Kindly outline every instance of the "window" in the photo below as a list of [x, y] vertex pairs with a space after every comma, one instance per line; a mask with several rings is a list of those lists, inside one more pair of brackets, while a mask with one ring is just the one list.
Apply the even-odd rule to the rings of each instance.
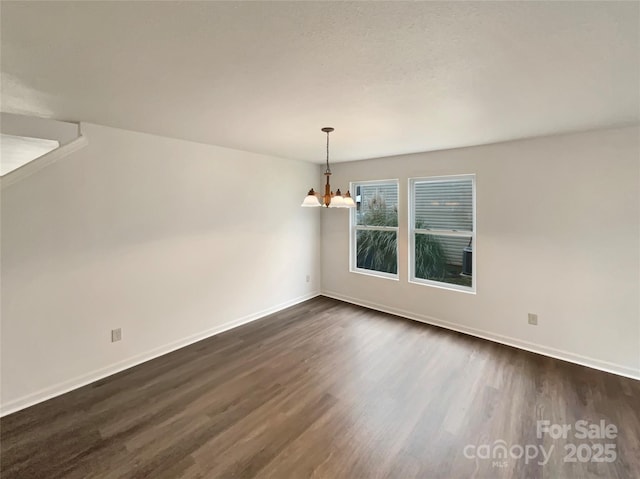
[[475, 292], [475, 176], [471, 175], [410, 179], [410, 282], [432, 285], [472, 292]]
[[355, 192], [356, 208], [351, 210], [351, 229], [350, 268], [352, 272], [366, 273], [389, 278], [397, 278], [398, 258], [397, 238], [398, 234], [398, 183], [396, 179], [389, 181], [380, 181], [352, 183], [350, 191]]

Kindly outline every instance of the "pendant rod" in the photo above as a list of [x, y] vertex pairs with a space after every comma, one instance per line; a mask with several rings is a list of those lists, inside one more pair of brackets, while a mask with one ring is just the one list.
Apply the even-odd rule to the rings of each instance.
[[333, 130], [334, 132], [334, 128], [330, 127], [325, 127], [321, 129], [321, 131], [325, 132], [327, 136], [326, 143], [326, 169], [325, 174], [326, 174], [330, 175], [331, 173], [329, 162], [329, 135]]

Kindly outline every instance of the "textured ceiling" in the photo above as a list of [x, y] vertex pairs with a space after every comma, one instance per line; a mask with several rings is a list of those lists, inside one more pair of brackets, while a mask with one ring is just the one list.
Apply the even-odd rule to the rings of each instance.
[[472, 145], [577, 130], [626, 124], [640, 121], [639, 2], [72, 2], [1, 2], [1, 111], [73, 121], [85, 121], [297, 159], [322, 162], [324, 157], [323, 126], [333, 126], [331, 160], [340, 161]]

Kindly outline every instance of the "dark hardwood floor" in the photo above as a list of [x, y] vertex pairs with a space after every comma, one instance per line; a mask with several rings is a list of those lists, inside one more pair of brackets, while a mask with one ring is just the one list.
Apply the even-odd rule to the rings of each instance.
[[[1, 419], [1, 478], [294, 478], [447, 478], [640, 478], [640, 382], [627, 379], [321, 297], [198, 343]], [[576, 439], [576, 422], [615, 424], [616, 438]], [[571, 427], [566, 439], [536, 434], [538, 420]], [[548, 459], [541, 465], [543, 447]]]

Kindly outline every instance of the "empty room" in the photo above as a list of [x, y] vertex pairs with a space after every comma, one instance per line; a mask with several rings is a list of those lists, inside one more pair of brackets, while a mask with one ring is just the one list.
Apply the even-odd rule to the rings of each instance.
[[331, 479], [637, 479], [640, 475], [640, 1], [431, 2], [387, 1], [0, 1], [0, 185], [1, 189], [0, 476], [4, 479], [207, 479], [212, 478]]

